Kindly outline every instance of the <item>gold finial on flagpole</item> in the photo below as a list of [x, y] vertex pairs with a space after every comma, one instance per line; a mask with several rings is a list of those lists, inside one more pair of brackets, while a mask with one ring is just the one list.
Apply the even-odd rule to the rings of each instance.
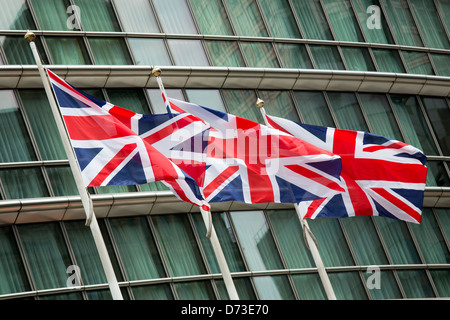
[[264, 105], [264, 101], [259, 98], [258, 98], [256, 102], [256, 105], [259, 107], [257, 108], [262, 108]]
[[36, 35], [32, 32], [28, 30], [24, 37], [25, 38], [28, 43], [29, 41], [29, 43], [34, 41], [36, 39]]
[[152, 69], [152, 73], [155, 77], [159, 77], [161, 74], [161, 69], [159, 67], [155, 67]]

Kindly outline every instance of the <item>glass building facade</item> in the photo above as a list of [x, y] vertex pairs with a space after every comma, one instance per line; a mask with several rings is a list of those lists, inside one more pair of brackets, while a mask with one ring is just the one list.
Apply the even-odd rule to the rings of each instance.
[[[23, 37], [27, 30], [34, 30], [42, 61], [68, 82], [94, 96], [140, 113], [162, 113], [164, 106], [156, 80], [151, 74], [152, 66], [159, 66], [169, 96], [225, 111], [263, 123], [255, 104], [258, 97], [264, 100], [267, 113], [305, 123], [371, 132], [406, 142], [422, 150], [428, 157], [428, 174], [421, 225], [377, 217], [308, 220], [337, 299], [374, 299], [449, 298], [450, 292], [450, 1], [444, 0], [89, 0], [0, 0], [0, 299], [112, 299], [90, 230], [85, 225], [83, 210], [31, 51]], [[97, 217], [125, 299], [229, 299], [198, 208], [179, 201], [159, 182], [145, 185], [89, 188]], [[304, 242], [301, 227], [294, 209], [290, 204], [246, 204], [234, 202], [212, 204], [213, 221], [240, 299], [327, 299], [316, 266]], [[81, 273], [81, 287], [74, 289], [67, 286], [69, 266], [78, 266]], [[377, 266], [380, 273], [380, 289], [370, 287], [370, 266]]]

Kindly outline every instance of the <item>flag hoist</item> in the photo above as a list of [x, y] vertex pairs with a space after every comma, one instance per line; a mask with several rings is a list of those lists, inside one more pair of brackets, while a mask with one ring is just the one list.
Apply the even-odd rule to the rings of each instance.
[[29, 44], [36, 62], [39, 72], [57, 127], [59, 133], [64, 147], [65, 152], [68, 158], [70, 166], [81, 200], [86, 216], [86, 225], [89, 226], [105, 273], [112, 296], [113, 300], [124, 300], [110, 259], [95, 214], [92, 201], [84, 184], [79, 165], [73, 150], [62, 119], [49, 82], [34, 41], [36, 37], [34, 33], [28, 31], [24, 38]]

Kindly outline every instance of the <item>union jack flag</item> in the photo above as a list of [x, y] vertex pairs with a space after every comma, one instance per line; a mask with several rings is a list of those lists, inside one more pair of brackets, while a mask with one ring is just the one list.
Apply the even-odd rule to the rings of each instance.
[[304, 218], [327, 217], [345, 217], [370, 215], [387, 217], [416, 223], [420, 223], [427, 172], [426, 157], [421, 151], [410, 145], [384, 137], [366, 132], [345, 130], [301, 124], [273, 116], [265, 115], [269, 125], [313, 144], [318, 147], [340, 156], [342, 160], [342, 169], [341, 176], [344, 183], [345, 192], [334, 196], [310, 202], [299, 203]]
[[211, 127], [207, 152], [207, 166], [204, 183], [202, 187], [203, 194], [208, 202], [237, 201], [248, 203], [280, 202], [291, 203], [309, 200], [314, 200], [340, 193], [343, 189], [340, 184], [341, 161], [339, 157], [283, 132], [233, 115], [171, 98], [167, 98], [171, 109], [175, 112], [187, 112], [205, 121]]
[[[153, 116], [137, 114], [131, 111], [116, 106], [81, 92], [47, 69], [48, 74], [75, 153], [80, 167], [85, 186], [134, 185], [157, 181], [161, 181], [169, 187], [179, 199], [209, 210], [209, 205], [205, 202], [196, 180], [174, 163], [176, 159], [185, 169], [189, 165], [176, 155], [190, 158], [193, 171], [200, 180], [205, 168], [205, 163], [201, 158], [202, 150], [188, 150], [189, 154], [176, 152], [198, 135], [207, 136], [209, 127], [186, 114], [176, 117], [160, 115]], [[178, 135], [178, 139], [173, 139], [176, 135], [172, 132], [182, 128], [184, 133]], [[167, 157], [172, 149], [174, 157], [172, 161]], [[165, 145], [164, 153], [158, 150], [161, 145]], [[191, 130], [197, 125], [197, 131]]]

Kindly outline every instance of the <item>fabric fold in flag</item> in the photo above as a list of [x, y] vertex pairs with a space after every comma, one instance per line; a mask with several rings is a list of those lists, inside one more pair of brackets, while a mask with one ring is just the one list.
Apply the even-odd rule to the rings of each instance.
[[248, 203], [263, 203], [267, 202], [284, 203], [296, 203], [302, 201], [316, 200], [343, 192], [340, 179], [341, 165], [340, 157], [283, 132], [246, 119], [194, 104], [167, 97], [172, 114], [185, 113], [191, 114], [201, 119], [211, 126], [207, 151], [205, 180], [202, 189], [204, 196], [209, 203], [226, 201], [238, 201]]
[[[177, 151], [199, 135], [201, 140], [207, 138], [210, 127], [199, 121], [195, 121], [187, 116], [170, 119], [170, 124], [163, 125], [168, 118], [163, 115], [158, 116], [137, 114], [131, 111], [90, 96], [78, 90], [67, 83], [47, 68], [47, 72], [81, 170], [82, 177], [86, 187], [118, 185], [135, 185], [158, 181], [162, 181], [180, 199], [198, 206], [208, 211], [209, 207], [203, 196], [198, 184], [203, 182], [205, 162], [202, 158], [202, 150], [187, 150], [183, 153], [173, 152], [174, 157], [170, 158], [170, 149]], [[156, 148], [157, 144], [165, 144], [168, 150], [165, 154]], [[196, 175], [196, 180], [181, 168], [186, 168], [192, 164], [191, 172]], [[190, 164], [179, 156], [189, 157]], [[173, 135], [178, 129], [182, 129], [182, 133]], [[159, 129], [167, 128], [159, 132], [154, 128], [159, 125]], [[177, 140], [170, 139], [177, 136]], [[179, 165], [173, 162], [178, 161]]]
[[342, 160], [342, 171], [341, 176], [344, 183], [345, 192], [341, 194], [308, 203], [302, 203], [304, 218], [332, 217], [336, 218], [367, 215], [382, 216], [414, 223], [420, 223], [427, 172], [426, 157], [419, 149], [402, 142], [366, 132], [346, 130], [302, 124], [289, 120], [273, 116], [265, 115], [269, 125], [299, 138], [340, 156]]

